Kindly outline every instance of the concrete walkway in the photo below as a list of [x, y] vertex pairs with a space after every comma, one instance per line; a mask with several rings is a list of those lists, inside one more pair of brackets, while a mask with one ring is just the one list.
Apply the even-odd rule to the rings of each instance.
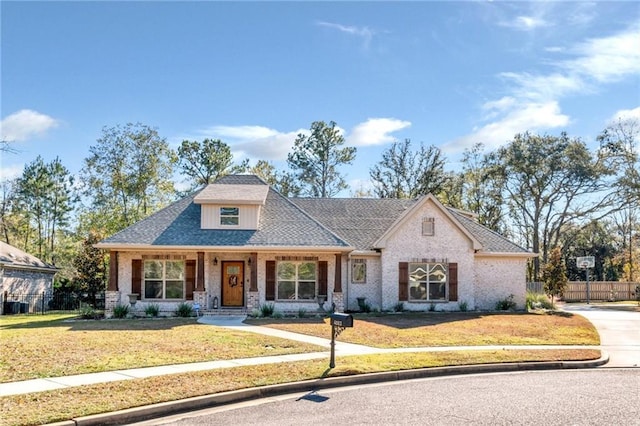
[[[330, 340], [266, 327], [249, 325], [242, 323], [246, 317], [211, 317], [201, 317], [198, 322], [215, 326], [256, 333], [313, 344], [327, 348], [327, 352], [318, 352], [226, 360], [141, 368], [49, 378], [36, 379], [0, 384], [0, 397], [53, 390], [85, 385], [143, 378], [172, 374], [220, 369], [263, 364], [270, 364], [319, 359], [326, 359], [328, 364], [330, 353]], [[551, 346], [547, 345], [525, 346], [511, 346], [507, 345], [487, 346], [439, 347], [406, 348], [384, 349], [336, 341], [336, 356], [382, 353], [437, 352], [457, 350], [507, 350], [530, 349], [602, 349], [598, 346]]]

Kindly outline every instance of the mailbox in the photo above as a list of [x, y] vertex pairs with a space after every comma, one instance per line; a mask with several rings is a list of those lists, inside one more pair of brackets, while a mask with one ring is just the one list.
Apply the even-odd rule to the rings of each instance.
[[345, 327], [353, 327], [353, 319], [352, 315], [341, 313], [332, 313], [330, 316], [330, 321], [332, 326]]

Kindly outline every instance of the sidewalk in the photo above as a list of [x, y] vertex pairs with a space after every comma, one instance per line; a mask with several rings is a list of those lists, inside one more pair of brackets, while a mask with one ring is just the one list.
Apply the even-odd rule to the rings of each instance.
[[[50, 378], [28, 380], [24, 381], [0, 384], [0, 397], [53, 390], [85, 385], [158, 376], [172, 374], [211, 370], [244, 366], [282, 363], [326, 358], [329, 363], [330, 352], [319, 352], [215, 361], [141, 368]], [[483, 346], [407, 348], [385, 349], [336, 341], [336, 356], [384, 353], [433, 352], [461, 350], [506, 350], [529, 349], [601, 349], [601, 346], [551, 346], [547, 345], [525, 346]], [[317, 345], [330, 349], [330, 339], [327, 339], [264, 327], [248, 325], [243, 323], [245, 317], [201, 317], [198, 322], [205, 324], [288, 339]], [[599, 363], [590, 362], [588, 366], [602, 365], [607, 357], [604, 353]]]

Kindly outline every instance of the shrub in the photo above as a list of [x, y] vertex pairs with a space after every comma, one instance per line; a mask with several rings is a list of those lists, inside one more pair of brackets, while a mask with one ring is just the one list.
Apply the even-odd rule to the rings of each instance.
[[462, 301], [458, 303], [459, 310], [462, 312], [467, 312], [468, 310], [468, 304], [466, 301]]
[[249, 314], [250, 317], [257, 318], [261, 316], [261, 311], [259, 309], [255, 309], [255, 307]]
[[126, 318], [129, 313], [129, 305], [123, 304], [118, 304], [114, 307], [113, 311], [113, 314], [114, 318], [123, 319], [121, 318]]
[[555, 308], [553, 304], [545, 294], [527, 292], [526, 299], [526, 309], [546, 309], [551, 310]]
[[148, 305], [145, 308], [145, 313], [147, 316], [154, 317], [158, 317], [160, 308], [158, 304], [153, 303]]
[[403, 302], [399, 302], [394, 305], [394, 309], [393, 307], [394, 312], [404, 312], [405, 308], [404, 309], [404, 304]]
[[514, 295], [512, 294], [510, 295], [504, 299], [500, 300], [496, 303], [496, 310], [501, 311], [515, 310], [517, 306], [513, 299]]
[[431, 303], [429, 306], [428, 310], [431, 312], [435, 312], [436, 308], [436, 307], [435, 303]]
[[260, 305], [259, 309], [262, 317], [271, 317], [274, 313], [275, 309], [275, 305], [272, 303], [268, 303], [266, 304]]
[[181, 302], [176, 308], [174, 312], [174, 314], [178, 317], [189, 317], [193, 316], [194, 311], [192, 305], [188, 303], [184, 302]]
[[364, 301], [360, 307], [360, 310], [364, 313], [369, 313], [372, 311], [372, 307], [371, 306], [368, 302]]
[[79, 316], [83, 319], [97, 319], [99, 316], [95, 309], [89, 305], [85, 305], [79, 309]]
[[279, 319], [283, 318], [284, 316], [284, 315], [281, 311], [275, 310], [274, 311], [271, 316], [274, 318]]
[[298, 309], [298, 318], [305, 318], [307, 316], [307, 312], [306, 309], [302, 308]]

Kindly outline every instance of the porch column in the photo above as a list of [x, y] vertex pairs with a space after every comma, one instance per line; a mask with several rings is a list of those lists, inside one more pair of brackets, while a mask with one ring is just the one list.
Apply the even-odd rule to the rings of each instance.
[[109, 256], [110, 261], [109, 266], [109, 279], [107, 289], [105, 293], [105, 316], [108, 318], [112, 317], [114, 308], [120, 303], [120, 296], [118, 278], [118, 251], [110, 251]]
[[247, 301], [246, 302], [246, 306], [249, 313], [253, 312], [255, 310], [259, 309], [260, 304], [260, 300], [258, 288], [258, 276], [257, 272], [258, 266], [258, 255], [255, 251], [250, 254], [249, 262], [250, 260], [249, 269], [250, 283]]
[[332, 302], [335, 306], [336, 311], [344, 311], [345, 306], [344, 301], [342, 290], [342, 254], [338, 252], [335, 256], [335, 269], [334, 284], [334, 288], [332, 296]]
[[205, 262], [204, 258], [205, 256], [204, 252], [197, 252], [197, 269], [195, 291], [204, 291], [204, 273], [205, 267], [204, 262]]

